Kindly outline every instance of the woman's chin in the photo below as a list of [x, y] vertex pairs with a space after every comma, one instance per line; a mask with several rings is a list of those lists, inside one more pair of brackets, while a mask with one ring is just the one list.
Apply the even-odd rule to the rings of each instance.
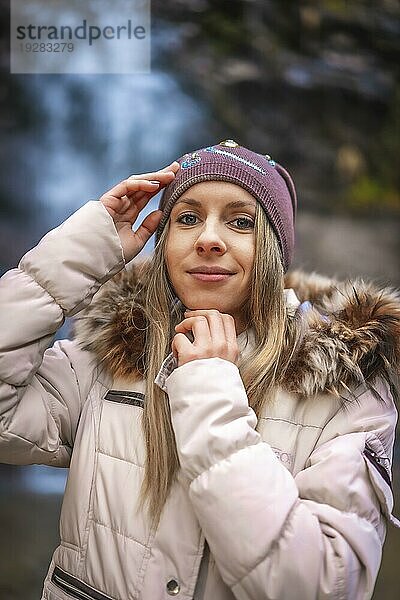
[[185, 304], [186, 308], [193, 311], [198, 310], [217, 310], [222, 313], [223, 313], [227, 312], [225, 308], [220, 306], [219, 304], [210, 302], [201, 302], [197, 303], [193, 303]]
[[185, 307], [189, 310], [217, 310], [222, 313], [226, 313], [233, 314], [232, 308], [226, 304], [222, 303], [220, 298], [212, 298], [204, 296], [205, 297], [199, 297], [187, 299], [182, 301]]

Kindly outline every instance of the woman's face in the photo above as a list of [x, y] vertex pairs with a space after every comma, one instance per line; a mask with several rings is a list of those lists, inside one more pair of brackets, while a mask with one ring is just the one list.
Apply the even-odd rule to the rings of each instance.
[[216, 181], [205, 181], [196, 184], [187, 190], [175, 204], [171, 212], [165, 255], [168, 273], [176, 294], [185, 306], [190, 309], [216, 309], [223, 313], [228, 313], [234, 316], [238, 333], [245, 328], [241, 307], [248, 298], [254, 257], [254, 224], [256, 208], [256, 201], [253, 196], [241, 187], [230, 182]]

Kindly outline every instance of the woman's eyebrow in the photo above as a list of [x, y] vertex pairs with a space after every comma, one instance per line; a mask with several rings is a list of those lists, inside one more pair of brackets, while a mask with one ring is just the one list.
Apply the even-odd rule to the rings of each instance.
[[[255, 208], [256, 204], [255, 202], [237, 200], [239, 201], [233, 201], [227, 204], [225, 208], [243, 208], [247, 206], [251, 206], [251, 207]], [[201, 206], [201, 202], [191, 198], [187, 198], [176, 201], [176, 205], [177, 205], [182, 203], [197, 207]]]
[[256, 207], [256, 202], [246, 201], [242, 201], [238, 200], [240, 201], [234, 201], [228, 204], [227, 203], [227, 208], [242, 208], [247, 206]]
[[179, 200], [175, 203], [175, 206], [182, 203], [183, 204], [187, 204], [193, 206], [201, 206], [201, 202], [195, 200], [190, 198], [187, 198]]

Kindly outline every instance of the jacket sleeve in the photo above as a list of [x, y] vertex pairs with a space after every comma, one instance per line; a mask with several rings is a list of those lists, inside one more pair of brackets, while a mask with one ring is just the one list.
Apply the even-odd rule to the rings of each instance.
[[310, 456], [305, 469], [294, 478], [256, 431], [256, 416], [249, 406], [239, 371], [233, 363], [217, 358], [192, 361], [176, 369], [166, 381], [182, 473], [188, 482], [190, 499], [223, 579], [238, 600], [297, 599], [361, 599], [371, 597], [380, 563], [387, 519], [395, 520], [390, 514], [393, 502], [389, 482], [390, 468], [385, 462], [391, 459], [397, 414], [388, 390], [381, 384], [381, 391], [386, 402], [378, 402], [369, 391], [347, 410], [346, 416], [334, 417], [325, 428], [318, 446]]
[[58, 466], [68, 466], [79, 416], [93, 378], [95, 367], [92, 355], [83, 351], [71, 340], [58, 341], [50, 348], [55, 333], [67, 317], [76, 314], [89, 303], [101, 284], [124, 267], [124, 258], [118, 235], [111, 217], [100, 201], [90, 201], [73, 214], [61, 225], [44, 236], [37, 246], [24, 255], [17, 268], [8, 271], [0, 280], [0, 461], [15, 464], [43, 463]]

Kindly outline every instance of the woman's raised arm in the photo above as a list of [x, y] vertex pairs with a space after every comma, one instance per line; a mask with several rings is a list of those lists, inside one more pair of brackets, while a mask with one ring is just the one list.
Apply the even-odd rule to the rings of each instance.
[[[43, 463], [67, 467], [81, 410], [94, 379], [96, 363], [90, 353], [81, 351], [73, 341], [64, 340], [49, 348], [55, 333], [62, 325], [66, 317], [74, 315], [87, 306], [98, 289], [140, 251], [157, 226], [158, 216], [153, 213], [146, 218], [135, 234], [131, 229], [140, 211], [155, 193], [174, 177], [173, 165], [158, 172], [134, 176], [120, 183], [101, 197], [100, 201], [90, 201], [74, 213], [62, 224], [45, 235], [36, 247], [25, 254], [17, 268], [8, 271], [0, 280], [0, 461], [15, 464]], [[150, 185], [146, 179], [159, 179], [160, 185]]]

